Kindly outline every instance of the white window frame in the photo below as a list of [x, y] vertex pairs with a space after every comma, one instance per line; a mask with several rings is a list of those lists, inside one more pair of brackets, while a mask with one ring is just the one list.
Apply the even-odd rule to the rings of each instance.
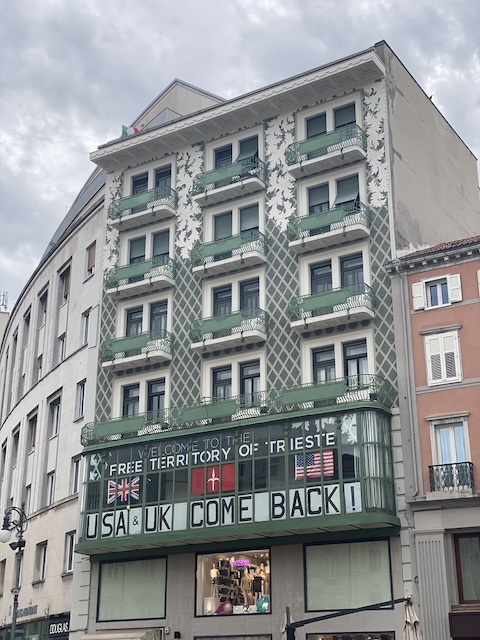
[[65, 360], [66, 354], [66, 333], [61, 334], [57, 339], [58, 357], [58, 364], [59, 364]]
[[4, 592], [5, 581], [6, 567], [6, 559], [4, 559], [0, 561], [0, 596], [3, 596]]
[[91, 307], [82, 313], [81, 322], [81, 345], [83, 346], [87, 345], [89, 340], [89, 335], [90, 319]]
[[260, 160], [264, 160], [264, 132], [263, 127], [256, 126], [250, 129], [240, 131], [233, 135], [218, 139], [214, 141], [210, 142], [205, 145], [205, 171], [212, 170], [215, 168], [215, 151], [231, 144], [232, 150], [232, 161], [234, 163], [240, 152], [240, 142], [258, 136], [258, 157]]
[[35, 582], [41, 582], [45, 581], [46, 577], [47, 565], [47, 540], [36, 545], [35, 572]]
[[[96, 252], [96, 241], [93, 241], [86, 249], [85, 275], [85, 279], [89, 278], [95, 274]], [[94, 255], [93, 258], [93, 264], [89, 268], [90, 258], [90, 254], [93, 250]]]
[[438, 433], [439, 429], [449, 427], [453, 428], [462, 425], [463, 427], [466, 461], [455, 461], [456, 463], [463, 462], [467, 462], [471, 461], [471, 452], [469, 438], [468, 420], [466, 415], [455, 415], [457, 416], [437, 417], [429, 419], [430, 427], [430, 437], [432, 456], [432, 462], [434, 466], [449, 464], [443, 462], [440, 457], [438, 438]]
[[258, 205], [258, 212], [259, 232], [265, 235], [265, 216], [264, 199], [254, 195], [241, 200], [235, 200], [230, 203], [226, 203], [212, 207], [204, 211], [203, 224], [203, 243], [214, 241], [214, 218], [224, 213], [232, 212], [232, 236], [240, 234], [240, 210], [254, 205]]
[[173, 295], [171, 290], [164, 290], [147, 297], [145, 296], [138, 300], [132, 299], [117, 303], [117, 318], [116, 337], [125, 337], [127, 325], [127, 311], [139, 307], [143, 307], [142, 324], [142, 333], [150, 330], [150, 307], [152, 304], [159, 303], [163, 301], [167, 301], [167, 325], [166, 330], [172, 332], [172, 319]]
[[119, 260], [118, 264], [121, 266], [128, 265], [130, 257], [130, 241], [145, 237], [145, 260], [150, 260], [153, 256], [153, 236], [163, 231], [169, 231], [169, 255], [171, 258], [174, 254], [175, 233], [174, 235], [175, 228], [173, 223], [169, 220], [145, 227], [142, 227], [138, 229], [122, 232], [120, 245]]
[[[414, 311], [436, 309], [447, 306], [450, 306], [454, 303], [462, 301], [461, 275], [457, 274], [445, 274], [434, 277], [425, 278], [418, 282], [412, 284], [412, 307]], [[428, 301], [427, 288], [430, 284], [446, 280], [447, 284], [449, 300], [444, 303], [432, 306]]]
[[76, 532], [74, 531], [65, 533], [64, 565], [64, 573], [69, 574], [73, 573], [74, 567], [74, 561], [76, 538]]
[[211, 398], [213, 394], [212, 375], [212, 370], [224, 367], [231, 366], [232, 376], [232, 397], [240, 395], [240, 372], [241, 364], [257, 360], [260, 362], [260, 391], [266, 391], [266, 357], [265, 350], [257, 350], [216, 358], [213, 360], [203, 361], [202, 364], [201, 390], [202, 398], [206, 399]]
[[[444, 331], [446, 332], [430, 333], [424, 336], [424, 347], [427, 378], [427, 382], [428, 386], [433, 386], [458, 382], [462, 380], [461, 356], [459, 335], [459, 331]], [[445, 354], [453, 351], [445, 351], [445, 343], [449, 340], [453, 340], [453, 349], [456, 373], [455, 376], [447, 377]], [[431, 355], [440, 355], [441, 359], [441, 377], [434, 380]], [[439, 340], [438, 350], [432, 343], [435, 340]], [[432, 348], [437, 352], [432, 354]]]
[[296, 140], [298, 141], [306, 139], [307, 135], [307, 126], [306, 121], [311, 118], [326, 113], [326, 127], [327, 133], [335, 130], [334, 111], [340, 108], [354, 103], [356, 120], [357, 125], [364, 129], [363, 118], [362, 100], [359, 91], [335, 100], [331, 100], [326, 103], [297, 112], [296, 117], [296, 129], [297, 133]]
[[46, 491], [46, 507], [50, 506], [54, 503], [55, 491], [55, 472], [53, 471], [47, 474]]
[[368, 241], [363, 241], [358, 243], [351, 243], [336, 249], [332, 249], [324, 252], [316, 252], [312, 254], [301, 256], [299, 260], [299, 282], [300, 296], [311, 294], [311, 288], [310, 267], [321, 262], [330, 261], [332, 270], [332, 289], [341, 288], [341, 258], [362, 252], [364, 283], [370, 285], [371, 280], [370, 261], [369, 246]]
[[[27, 417], [28, 441], [28, 449], [27, 453], [34, 452], [35, 448], [36, 441], [38, 437], [38, 413], [39, 412], [35, 411]], [[32, 429], [31, 421], [35, 418], [35, 430]]]
[[374, 337], [373, 329], [358, 331], [350, 331], [346, 334], [336, 334], [319, 338], [309, 339], [302, 341], [301, 348], [301, 366], [302, 384], [310, 384], [314, 382], [313, 375], [313, 351], [330, 346], [334, 346], [335, 362], [335, 378], [341, 378], [346, 376], [344, 369], [344, 355], [343, 350], [345, 344], [362, 340], [366, 340], [367, 351], [368, 371], [368, 375], [375, 375], [375, 360]]
[[60, 307], [64, 304], [69, 301], [71, 291], [72, 279], [72, 270], [70, 264], [62, 270], [59, 274], [60, 284]]
[[74, 419], [76, 420], [84, 416], [85, 408], [85, 399], [86, 383], [86, 379], [85, 379], [78, 382], [76, 386], [75, 410]]
[[155, 170], [171, 166], [171, 188], [175, 190], [176, 180], [177, 176], [176, 169], [175, 156], [172, 155], [162, 161], [157, 161], [143, 165], [138, 165], [124, 172], [124, 192], [123, 197], [132, 195], [132, 179], [137, 176], [146, 173], [148, 174], [148, 190], [154, 188], [155, 174]]
[[30, 514], [31, 508], [31, 498], [32, 494], [31, 489], [31, 484], [30, 484], [25, 487], [24, 507], [24, 511], [27, 516]]
[[147, 413], [148, 391], [148, 383], [152, 381], [164, 378], [165, 382], [165, 408], [170, 407], [170, 374], [168, 370], [162, 369], [151, 371], [137, 375], [128, 380], [124, 379], [114, 381], [112, 392], [112, 416], [122, 416], [123, 392], [123, 388], [135, 384], [139, 384], [139, 414]]
[[70, 490], [70, 494], [73, 495], [79, 493], [81, 485], [81, 456], [74, 456], [71, 461], [71, 467]]
[[59, 432], [60, 428], [61, 416], [61, 394], [48, 398], [48, 417], [49, 439], [57, 436]]
[[213, 316], [213, 291], [218, 288], [231, 285], [232, 289], [232, 314], [240, 309], [240, 283], [259, 278], [259, 308], [265, 310], [266, 304], [266, 293], [265, 270], [261, 268], [251, 270], [233, 274], [212, 280], [207, 281], [203, 281], [202, 310], [202, 317], [207, 318]]

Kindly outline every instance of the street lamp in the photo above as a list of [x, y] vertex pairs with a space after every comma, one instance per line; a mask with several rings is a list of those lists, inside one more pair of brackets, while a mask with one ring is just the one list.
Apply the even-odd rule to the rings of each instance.
[[20, 574], [22, 562], [23, 552], [26, 543], [22, 536], [27, 529], [28, 523], [27, 516], [24, 510], [25, 504], [23, 502], [21, 507], [9, 506], [5, 510], [2, 528], [0, 531], [0, 542], [5, 543], [10, 541], [12, 531], [16, 531], [17, 540], [9, 544], [10, 548], [16, 552], [15, 571], [13, 593], [13, 604], [11, 633], [10, 640], [15, 640], [16, 625], [17, 621], [18, 601], [20, 586]]

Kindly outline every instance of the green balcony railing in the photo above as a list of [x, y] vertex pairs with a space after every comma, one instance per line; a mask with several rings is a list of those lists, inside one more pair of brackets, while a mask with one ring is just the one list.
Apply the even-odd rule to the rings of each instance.
[[109, 212], [109, 218], [115, 220], [120, 219], [124, 216], [139, 212], [149, 208], [153, 208], [162, 205], [167, 205], [173, 209], [177, 209], [178, 199], [177, 192], [171, 188], [163, 186], [148, 190], [142, 193], [117, 199], [110, 205]]
[[322, 234], [338, 229], [346, 231], [351, 225], [361, 224], [368, 228], [370, 225], [370, 209], [362, 203], [347, 203], [337, 207], [308, 215], [294, 218], [287, 224], [287, 236], [289, 241], [297, 240]]
[[294, 412], [298, 415], [329, 411], [334, 407], [347, 412], [354, 403], [390, 410], [396, 396], [389, 382], [375, 375], [359, 375], [322, 382], [258, 392], [220, 400], [211, 398], [204, 398], [204, 402], [193, 405], [176, 407], [142, 414], [133, 417], [117, 418], [85, 425], [82, 430], [81, 439], [82, 445], [87, 446], [113, 440], [146, 436], [171, 431], [207, 426], [213, 423], [217, 425], [241, 420], [257, 422], [266, 416], [275, 416], [288, 415]]
[[173, 335], [169, 332], [162, 329], [157, 331], [150, 331], [134, 335], [109, 340], [102, 345], [100, 352], [100, 359], [102, 363], [109, 362], [122, 358], [144, 354], [148, 354], [152, 352], [161, 350], [168, 353], [172, 352]]
[[194, 322], [190, 328], [189, 334], [190, 338], [193, 343], [200, 342], [207, 339], [218, 338], [237, 335], [239, 338], [244, 331], [257, 330], [267, 333], [267, 314], [262, 309], [256, 308], [251, 309], [243, 309], [229, 314], [213, 316], [203, 319], [199, 319]]
[[160, 276], [165, 276], [174, 279], [175, 275], [175, 261], [167, 256], [158, 256], [147, 260], [117, 267], [109, 271], [106, 275], [105, 284], [107, 289], [113, 288], [118, 286], [151, 279]]
[[334, 289], [321, 293], [308, 295], [295, 298], [288, 303], [287, 314], [291, 322], [295, 321], [328, 314], [338, 311], [347, 311], [353, 308], [363, 306], [373, 311], [375, 304], [375, 298], [371, 288], [363, 282], [358, 284]]
[[256, 251], [265, 256], [267, 245], [265, 236], [255, 228], [251, 230], [243, 231], [239, 234], [218, 240], [206, 243], [198, 244], [194, 247], [191, 253], [192, 266], [195, 267], [205, 265], [208, 263], [227, 258], [237, 255], [240, 256], [249, 251]]
[[342, 150], [351, 146], [360, 146], [365, 152], [366, 148], [366, 133], [356, 124], [348, 124], [333, 131], [290, 144], [285, 151], [285, 158], [288, 165], [297, 164], [316, 157], [322, 156], [336, 150]]
[[255, 155], [214, 170], [207, 171], [199, 174], [194, 178], [192, 189], [192, 195], [195, 196], [207, 192], [212, 189], [221, 187], [240, 182], [246, 179], [255, 177], [265, 182], [267, 173], [265, 163]]

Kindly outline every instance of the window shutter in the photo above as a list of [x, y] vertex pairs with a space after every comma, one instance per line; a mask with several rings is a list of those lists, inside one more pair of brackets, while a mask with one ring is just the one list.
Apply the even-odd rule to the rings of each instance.
[[412, 289], [413, 309], [416, 310], [425, 309], [425, 290], [423, 282], [419, 282], [421, 283], [416, 283], [412, 285]]
[[445, 378], [446, 380], [458, 377], [457, 376], [456, 347], [455, 341], [456, 342], [454, 334], [446, 334], [442, 336], [444, 357], [445, 367]]
[[477, 273], [478, 288], [479, 292], [479, 297], [480, 295], [480, 270], [478, 270]]
[[426, 346], [427, 374], [429, 384], [443, 380], [442, 379], [442, 373], [441, 344], [439, 336], [426, 337], [425, 348]]
[[459, 274], [455, 274], [457, 275], [452, 275], [448, 276], [449, 296], [449, 302], [457, 302], [462, 300], [461, 279]]

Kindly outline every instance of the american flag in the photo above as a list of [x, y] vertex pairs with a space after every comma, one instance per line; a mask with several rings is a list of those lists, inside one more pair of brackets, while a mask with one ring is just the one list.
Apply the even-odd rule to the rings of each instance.
[[140, 500], [140, 478], [138, 475], [129, 482], [127, 478], [124, 478], [118, 481], [118, 485], [115, 480], [108, 480], [107, 497], [107, 504], [113, 504], [117, 498], [121, 502], [127, 502], [129, 494], [131, 499], [136, 500]]
[[304, 454], [297, 454], [295, 457], [295, 479], [323, 477], [334, 476], [334, 459], [333, 450], [326, 450], [322, 452], [311, 452]]

